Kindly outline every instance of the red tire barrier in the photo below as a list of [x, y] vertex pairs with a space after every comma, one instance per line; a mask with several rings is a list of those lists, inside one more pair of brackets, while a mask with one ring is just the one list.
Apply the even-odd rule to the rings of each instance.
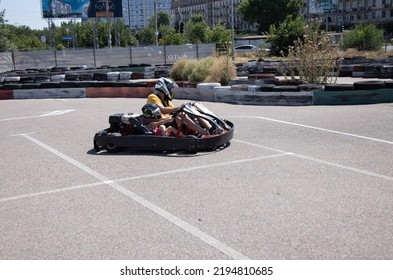
[[13, 90], [6, 90], [0, 89], [0, 100], [14, 99]]

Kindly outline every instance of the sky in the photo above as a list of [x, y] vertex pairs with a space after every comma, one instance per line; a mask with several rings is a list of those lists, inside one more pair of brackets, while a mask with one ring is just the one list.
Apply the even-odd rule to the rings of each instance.
[[[25, 25], [33, 29], [43, 29], [44, 27], [48, 27], [48, 21], [42, 18], [41, 4], [41, 0], [0, 0], [0, 11], [5, 10], [5, 20], [8, 20], [7, 24], [18, 25]], [[55, 19], [54, 23], [59, 26], [62, 21], [58, 19]]]

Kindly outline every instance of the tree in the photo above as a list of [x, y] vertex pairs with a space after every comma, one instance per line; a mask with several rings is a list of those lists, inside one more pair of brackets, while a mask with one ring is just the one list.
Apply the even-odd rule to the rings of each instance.
[[[158, 29], [162, 26], [169, 26], [170, 24], [170, 16], [167, 12], [163, 11], [158, 11], [157, 14], [157, 25]], [[149, 26], [151, 27], [155, 27], [155, 17], [153, 16], [151, 17], [150, 17], [148, 21], [149, 21]]]
[[271, 25], [269, 32], [269, 36], [266, 41], [272, 46], [270, 47], [272, 55], [282, 55], [286, 56], [290, 47], [294, 45], [294, 41], [295, 41], [299, 38], [303, 38], [304, 33], [305, 29], [305, 25], [303, 16], [298, 16], [294, 17], [289, 14], [282, 23], [280, 23], [278, 27]]
[[231, 40], [231, 30], [230, 30], [226, 28], [221, 24], [217, 24], [211, 29], [207, 29], [206, 31], [207, 41], [212, 43], [216, 43], [216, 47], [219, 48], [224, 49], [222, 48], [227, 48], [229, 43]]
[[155, 43], [155, 29], [149, 26], [142, 29], [138, 32], [137, 37], [141, 45], [154, 45]]
[[185, 44], [186, 41], [182, 33], [176, 33], [176, 30], [168, 25], [164, 26], [161, 26], [159, 30], [160, 34], [159, 45], [178, 45]]
[[4, 18], [5, 10], [1, 11], [0, 12], [0, 52], [2, 52], [10, 50], [13, 48], [11, 43], [8, 37], [9, 33], [9, 28], [8, 30], [6, 23], [5, 25]]
[[44, 49], [46, 48], [45, 44], [40, 41], [38, 33], [27, 26], [19, 26], [7, 25], [7, 27], [9, 34], [9, 38], [13, 45], [13, 49], [23, 50], [30, 49]]
[[205, 32], [208, 27], [207, 23], [204, 19], [203, 15], [199, 14], [194, 14], [191, 18], [186, 24], [185, 30], [187, 41], [188, 41], [193, 44], [204, 43], [208, 42], [207, 41], [206, 32]]
[[363, 24], [361, 25], [357, 25], [354, 29], [349, 31], [344, 35], [343, 42], [343, 49], [354, 48], [360, 51], [375, 51], [380, 50], [384, 43], [384, 33], [383, 29], [378, 29], [375, 25], [371, 24]]
[[258, 26], [260, 32], [267, 32], [272, 24], [277, 27], [281, 21], [285, 20], [287, 15], [298, 14], [303, 4], [304, 0], [243, 0], [239, 5], [237, 10], [242, 15], [244, 19], [250, 22], [256, 22]]

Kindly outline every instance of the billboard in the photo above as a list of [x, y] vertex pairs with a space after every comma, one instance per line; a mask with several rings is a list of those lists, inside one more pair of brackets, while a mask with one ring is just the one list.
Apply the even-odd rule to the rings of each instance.
[[41, 5], [43, 18], [84, 18], [109, 17], [122, 17], [122, 0], [41, 0], [42, 4]]
[[309, 4], [309, 13], [312, 14], [319, 14], [335, 12], [337, 9], [338, 4], [338, 0], [308, 0]]

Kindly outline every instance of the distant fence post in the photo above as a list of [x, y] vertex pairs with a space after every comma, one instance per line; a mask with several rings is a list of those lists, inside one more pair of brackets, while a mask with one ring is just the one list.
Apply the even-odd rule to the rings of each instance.
[[94, 45], [93, 50], [93, 55], [94, 63], [94, 67], [98, 67], [96, 65], [96, 48]]
[[167, 64], [167, 60], [166, 51], [166, 45], [164, 45], [164, 64]]
[[132, 51], [132, 47], [131, 44], [129, 49], [130, 53], [130, 64], [133, 64]]
[[15, 57], [14, 50], [11, 51], [11, 56], [12, 60], [13, 70], [16, 70], [15, 59]]
[[54, 53], [55, 63], [55, 67], [57, 67], [57, 54], [56, 49], [54, 49]]

